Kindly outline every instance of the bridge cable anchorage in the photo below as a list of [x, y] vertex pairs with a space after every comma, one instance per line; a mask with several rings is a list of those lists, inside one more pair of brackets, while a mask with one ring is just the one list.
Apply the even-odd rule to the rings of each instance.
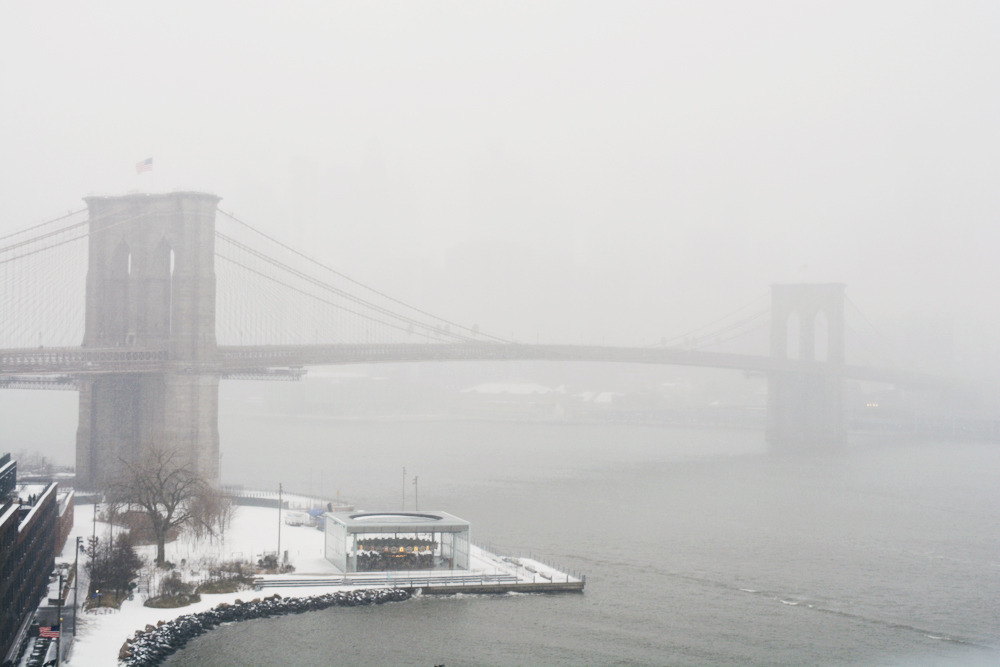
[[0, 241], [33, 231], [40, 228], [68, 218], [86, 211], [86, 208], [82, 208], [41, 223], [22, 229], [0, 237]]
[[307, 255], [291, 247], [277, 239], [256, 228], [229, 212], [219, 207], [218, 211], [230, 219], [287, 251], [311, 263], [324, 270], [329, 272], [378, 296], [403, 307], [452, 327], [467, 331], [475, 337], [488, 339], [494, 342], [509, 343], [513, 342], [503, 338], [480, 332], [474, 329], [445, 319], [427, 312], [358, 281]]
[[[768, 304], [769, 294], [766, 292], [723, 316], [709, 322], [679, 335], [661, 342], [659, 346], [669, 346], [685, 339], [696, 333], [725, 321], [748, 308], [755, 307], [759, 308], [758, 304], [762, 302]], [[768, 311], [770, 305], [765, 305], [764, 312]]]
[[[355, 304], [367, 307], [378, 313], [430, 332], [436, 332], [436, 327], [408, 316], [397, 313], [324, 282], [287, 265], [225, 235], [217, 232], [218, 238], [324, 291], [330, 292]], [[336, 307], [374, 322], [405, 331], [402, 327], [390, 323], [326, 300], [251, 268], [233, 259], [217, 252], [215, 256], [236, 264], [249, 271], [280, 284], [287, 288], [326, 304]], [[443, 332], [447, 337], [457, 341], [470, 342], [477, 339], [459, 333]]]

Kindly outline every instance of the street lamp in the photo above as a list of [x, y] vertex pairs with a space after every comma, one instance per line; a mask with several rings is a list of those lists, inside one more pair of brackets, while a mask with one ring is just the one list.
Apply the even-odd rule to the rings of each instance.
[[58, 629], [55, 636], [56, 642], [56, 659], [55, 661], [56, 667], [59, 667], [60, 662], [61, 636], [63, 631], [62, 622], [62, 607], [63, 585], [63, 576], [62, 571], [60, 569], [58, 581], [57, 603], [56, 622]]
[[281, 558], [281, 534], [282, 512], [282, 506], [283, 502], [282, 497], [282, 484], [279, 482], [278, 505], [278, 522], [277, 543], [276, 566], [280, 568]]
[[78, 588], [79, 575], [78, 562], [79, 553], [83, 550], [82, 541], [82, 536], [76, 536], [76, 544], [74, 566], [74, 599], [73, 622], [73, 634], [75, 639], [77, 624]]

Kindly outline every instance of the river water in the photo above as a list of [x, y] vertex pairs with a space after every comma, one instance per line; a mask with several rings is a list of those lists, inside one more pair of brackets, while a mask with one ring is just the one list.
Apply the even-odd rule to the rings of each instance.
[[588, 581], [585, 594], [477, 596], [420, 599], [376, 608], [340, 609], [225, 626], [192, 642], [167, 665], [806, 665], [1000, 665], [1000, 445], [861, 439], [836, 452], [769, 454], [757, 431], [703, 430], [633, 425], [424, 420], [347, 420], [231, 414], [221, 420], [224, 481], [343, 495], [367, 510], [394, 509], [413, 509], [416, 490], [421, 510], [445, 510], [471, 521], [474, 542], [493, 544], [584, 573]]

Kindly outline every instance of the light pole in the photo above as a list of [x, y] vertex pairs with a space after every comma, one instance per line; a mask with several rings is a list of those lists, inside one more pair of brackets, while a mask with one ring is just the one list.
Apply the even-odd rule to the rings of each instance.
[[405, 498], [406, 470], [405, 465], [402, 469], [402, 511], [405, 511]]
[[59, 578], [59, 588], [57, 594], [57, 621], [56, 621], [58, 629], [56, 633], [56, 667], [59, 667], [60, 661], [61, 637], [63, 631], [61, 614], [62, 614], [63, 579], [62, 572], [60, 569]]
[[76, 633], [77, 625], [78, 588], [79, 573], [78, 564], [78, 559], [79, 553], [82, 549], [82, 536], [76, 536], [76, 545], [74, 567], [74, 598], [73, 621], [73, 626], [74, 642]]
[[281, 556], [281, 536], [282, 502], [282, 484], [279, 482], [278, 513], [278, 540], [277, 551], [276, 564], [280, 566]]
[[419, 511], [418, 481], [419, 477], [414, 475], [413, 483], [415, 490], [415, 511]]

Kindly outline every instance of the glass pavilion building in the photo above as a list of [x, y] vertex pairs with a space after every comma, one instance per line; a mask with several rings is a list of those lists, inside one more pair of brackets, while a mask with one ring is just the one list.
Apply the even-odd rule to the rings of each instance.
[[469, 569], [470, 555], [470, 522], [444, 512], [329, 512], [325, 515], [325, 558], [344, 573], [398, 570]]

